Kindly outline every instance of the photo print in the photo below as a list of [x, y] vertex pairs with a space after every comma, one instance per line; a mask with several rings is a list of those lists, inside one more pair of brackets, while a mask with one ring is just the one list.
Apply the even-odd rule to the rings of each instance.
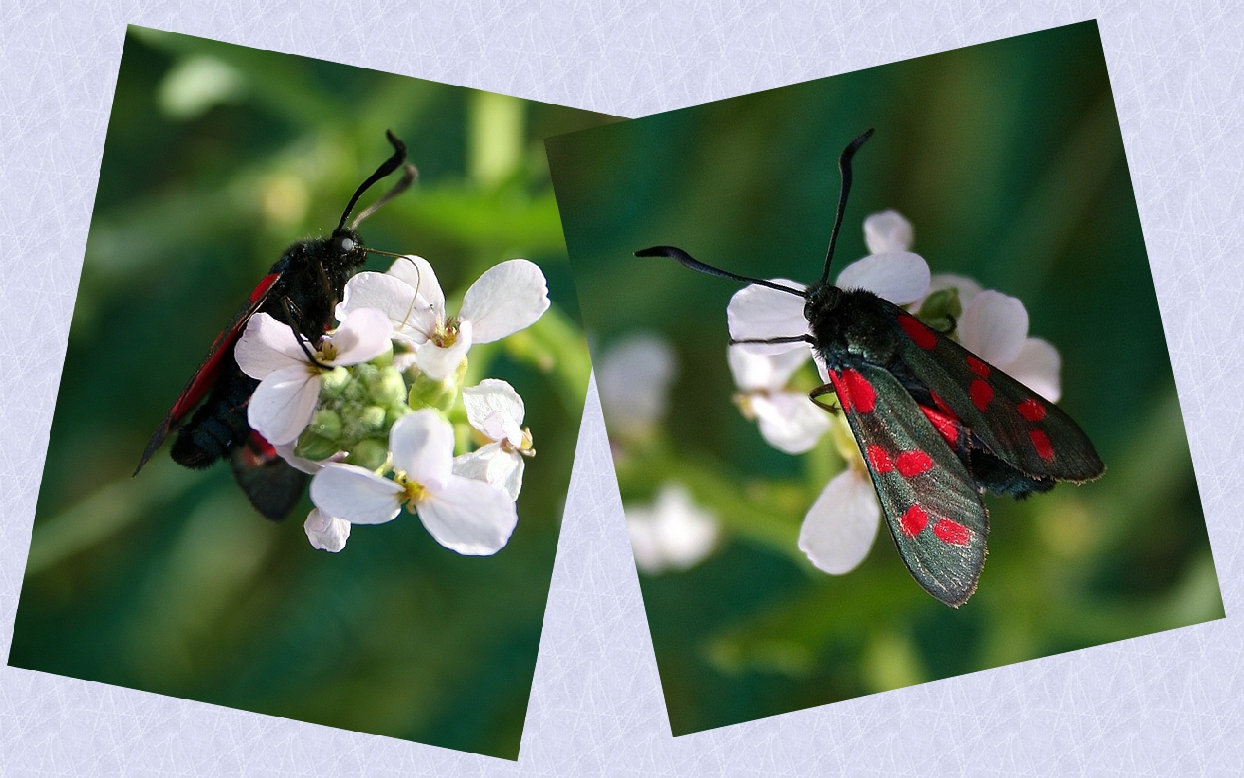
[[590, 367], [541, 138], [614, 121], [584, 111], [132, 26], [127, 33], [47, 456], [9, 661], [13, 666], [510, 759], [517, 757]]
[[1224, 617], [1221, 599], [1096, 23], [1087, 22], [551, 138], [546, 146], [672, 730], [677, 736]]

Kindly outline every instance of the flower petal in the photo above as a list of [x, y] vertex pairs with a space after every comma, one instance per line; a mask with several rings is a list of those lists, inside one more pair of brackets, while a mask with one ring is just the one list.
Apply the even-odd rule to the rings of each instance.
[[910, 251], [913, 241], [913, 228], [909, 221], [898, 212], [892, 209], [871, 214], [865, 218], [863, 226], [866, 244], [871, 255], [879, 254]]
[[875, 539], [879, 525], [880, 509], [873, 485], [858, 469], [849, 467], [829, 482], [808, 512], [801, 528], [798, 545], [816, 567], [830, 574], [841, 575], [853, 570], [867, 555]]
[[256, 388], [249, 401], [247, 417], [250, 427], [258, 432], [275, 447], [294, 442], [310, 422], [317, 405], [322, 382], [319, 373], [311, 369], [304, 362], [270, 373]]
[[607, 348], [595, 363], [596, 384], [609, 435], [623, 438], [641, 438], [650, 435], [665, 416], [669, 388], [677, 371], [677, 358], [673, 349], [663, 337], [653, 334], [641, 333], [626, 337]]
[[349, 453], [345, 451], [339, 451], [327, 459], [318, 462], [301, 457], [294, 453], [296, 446], [296, 440], [288, 443], [273, 446], [279, 455], [290, 465], [307, 474], [313, 474], [319, 471], [325, 463], [342, 461]]
[[522, 441], [521, 424], [524, 417], [524, 407], [522, 399], [510, 384], [502, 380], [489, 378], [482, 380], [478, 386], [463, 388], [463, 401], [468, 421], [475, 428], [496, 442], [507, 438], [513, 446], [519, 446]]
[[[755, 284], [751, 284], [736, 292], [731, 299], [727, 309], [728, 326], [731, 338], [735, 340], [765, 339], [805, 335], [809, 332], [809, 325], [804, 316], [805, 301], [803, 297]], [[786, 343], [782, 344], [742, 344], [738, 347], [756, 354], [778, 354], [807, 347], [805, 343]], [[774, 282], [794, 289], [803, 290], [803, 285], [784, 279], [774, 279]]]
[[496, 341], [535, 323], [550, 305], [545, 278], [538, 265], [524, 259], [512, 259], [488, 269], [465, 293], [459, 319], [473, 323], [473, 342], [484, 343]]
[[460, 322], [457, 337], [453, 345], [447, 348], [442, 348], [432, 341], [428, 341], [416, 347], [416, 363], [421, 372], [425, 373], [434, 380], [443, 381], [456, 371], [472, 345], [472, 322], [465, 320]]
[[656, 574], [662, 572], [666, 566], [663, 555], [657, 544], [652, 507], [624, 506], [626, 524], [637, 569], [646, 574]]
[[928, 294], [944, 289], [953, 288], [957, 290], [960, 302], [964, 307], [978, 294], [983, 290], [982, 286], [972, 278], [955, 274], [935, 274], [931, 276]]
[[517, 452], [504, 450], [500, 443], [491, 443], [469, 453], [453, 458], [453, 474], [474, 480], [485, 482], [506, 492], [512, 500], [517, 500], [521, 489], [522, 476], [525, 466], [522, 455]]
[[390, 433], [390, 444], [394, 469], [404, 471], [408, 478], [431, 490], [442, 488], [451, 472], [454, 446], [454, 433], [452, 425], [433, 410], [423, 409], [403, 416], [394, 423]]
[[965, 308], [958, 326], [958, 332], [961, 344], [984, 361], [999, 367], [1010, 363], [1017, 358], [1026, 338], [1029, 324], [1028, 314], [1021, 301], [994, 290], [985, 290], [975, 296]]
[[242, 371], [253, 378], [262, 380], [272, 373], [292, 366], [306, 364], [307, 358], [299, 345], [298, 339], [289, 325], [279, 321], [266, 313], [257, 313], [250, 317], [245, 330], [234, 347], [234, 357]]
[[351, 524], [345, 520], [333, 517], [315, 508], [309, 514], [304, 523], [304, 530], [311, 545], [315, 548], [333, 552], [339, 552], [344, 548], [350, 534]]
[[434, 271], [426, 259], [412, 255], [407, 255], [396, 259], [386, 274], [403, 281], [415, 290], [430, 306], [433, 312], [439, 314], [443, 319], [445, 312], [445, 297]]
[[311, 480], [310, 495], [313, 503], [323, 512], [354, 524], [376, 524], [388, 522], [397, 517], [401, 509], [399, 498], [404, 492], [403, 488], [391, 480], [384, 478], [369, 470], [355, 465], [332, 463], [324, 466]]
[[830, 426], [831, 418], [826, 411], [816, 406], [805, 394], [789, 392], [777, 392], [751, 396], [751, 406], [757, 418], [761, 434], [770, 445], [788, 454], [802, 454], [812, 449]]
[[389, 350], [391, 346], [392, 326], [387, 316], [381, 311], [371, 308], [363, 308], [352, 311], [329, 338], [336, 350], [336, 358], [329, 363], [335, 366], [352, 365], [367, 362]]
[[430, 492], [417, 506], [417, 513], [428, 532], [443, 546], [464, 555], [489, 555], [495, 553], [507, 544], [518, 520], [515, 504], [504, 491], [483, 482], [450, 474], [442, 488]]
[[771, 355], [752, 353], [739, 346], [730, 346], [727, 351], [728, 363], [737, 386], [744, 391], [769, 391], [783, 388], [792, 374], [812, 356], [811, 349], [806, 347]]
[[903, 305], [925, 297], [929, 287], [930, 272], [927, 264], [923, 258], [916, 254], [908, 252], [891, 252], [867, 256], [847, 266], [838, 276], [836, 285], [844, 289], [866, 289], [895, 304]]
[[347, 282], [341, 303], [337, 306], [335, 314], [338, 320], [344, 322], [351, 312], [369, 308], [382, 311], [390, 321], [394, 339], [415, 345], [425, 342], [435, 330], [438, 316], [426, 299], [416, 293], [414, 287], [391, 275], [372, 272], [363, 272], [356, 275]]
[[710, 554], [718, 541], [719, 527], [713, 514], [697, 505], [688, 490], [678, 484], [666, 484], [658, 494], [654, 508], [654, 531], [656, 544], [666, 565], [677, 570], [685, 570], [697, 564]]
[[1017, 358], [1004, 367], [1005, 372], [1051, 402], [1057, 402], [1061, 396], [1060, 370], [1061, 366], [1061, 358], [1055, 347], [1043, 339], [1035, 338], [1026, 338]]

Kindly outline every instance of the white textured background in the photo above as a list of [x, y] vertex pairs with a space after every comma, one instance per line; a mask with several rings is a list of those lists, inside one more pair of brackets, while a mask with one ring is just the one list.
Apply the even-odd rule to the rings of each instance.
[[1092, 18], [1100, 27], [1229, 619], [677, 739], [671, 739], [598, 404], [590, 393], [562, 534], [520, 760], [514, 763], [0, 666], [0, 775], [7, 776], [687, 776], [1236, 775], [1244, 766], [1244, 633], [1238, 617], [1244, 574], [1240, 484], [1244, 478], [1244, 7], [1231, 0], [1090, 3], [1061, 0], [881, 2], [688, 2], [555, 0], [479, 2], [229, 2], [0, 0], [0, 499], [0, 652], [7, 656], [126, 23], [133, 23], [627, 116], [642, 115]]

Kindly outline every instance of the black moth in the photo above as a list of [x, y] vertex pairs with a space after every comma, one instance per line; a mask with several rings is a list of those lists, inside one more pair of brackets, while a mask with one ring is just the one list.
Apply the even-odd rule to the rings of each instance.
[[[285, 462], [265, 439], [250, 428], [247, 416], [248, 402], [259, 382], [241, 371], [234, 357], [234, 347], [252, 315], [263, 312], [285, 323], [309, 343], [317, 343], [334, 321], [334, 311], [347, 281], [363, 266], [368, 252], [385, 253], [365, 248], [355, 228], [377, 209], [409, 187], [418, 172], [406, 162], [406, 146], [389, 132], [385, 133], [395, 153], [358, 187], [341, 216], [338, 226], [329, 237], [302, 240], [291, 245], [257, 285], [248, 300], [214, 342], [206, 358], [187, 383], [144, 450], [135, 476], [160, 447], [168, 434], [198, 406], [188, 421], [181, 425], [171, 451], [173, 460], [186, 467], [205, 468], [228, 456], [236, 480], [257, 510], [273, 521], [283, 519], [304, 494], [308, 476]], [[391, 190], [358, 215], [348, 228], [345, 223], [364, 191], [401, 167], [404, 173]]]
[[889, 530], [910, 573], [925, 590], [948, 606], [962, 606], [974, 592], [985, 560], [988, 516], [981, 494], [986, 491], [1021, 498], [1051, 489], [1059, 480], [1080, 483], [1098, 478], [1105, 468], [1088, 437], [1068, 415], [1011, 377], [900, 308], [865, 289], [841, 289], [829, 283], [829, 271], [850, 188], [852, 156], [873, 133], [869, 130], [851, 142], [840, 155], [841, 191], [822, 276], [804, 291], [768, 281], [742, 276], [701, 263], [677, 247], [659, 246], [636, 251], [636, 257], [669, 257], [694, 270], [743, 283], [757, 284], [804, 298], [810, 333], [733, 343], [808, 343], [827, 367], [830, 382], [809, 394], [813, 401], [832, 412], [838, 408], [817, 402], [824, 394], [836, 394], [874, 484]]

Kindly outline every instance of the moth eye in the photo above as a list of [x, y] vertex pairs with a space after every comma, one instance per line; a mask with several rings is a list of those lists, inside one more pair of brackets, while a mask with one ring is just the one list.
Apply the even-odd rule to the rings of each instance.
[[340, 249], [342, 253], [349, 253], [357, 246], [354, 240], [348, 237], [343, 237], [340, 242]]

